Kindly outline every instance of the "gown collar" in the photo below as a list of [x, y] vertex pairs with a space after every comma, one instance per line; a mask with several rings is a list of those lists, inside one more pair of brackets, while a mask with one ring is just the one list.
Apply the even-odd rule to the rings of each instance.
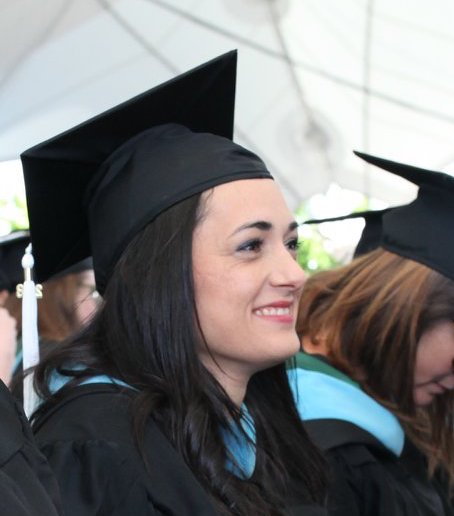
[[[221, 430], [228, 456], [226, 464], [227, 469], [241, 479], [247, 479], [251, 477], [255, 468], [256, 458], [256, 435], [254, 422], [245, 404], [241, 406], [240, 426], [235, 422], [231, 424], [228, 428]], [[88, 377], [77, 385], [100, 384], [110, 384], [137, 390], [120, 379], [105, 375], [98, 375], [96, 376]], [[72, 377], [60, 374], [55, 370], [50, 379], [49, 388], [51, 393], [54, 394], [68, 383]], [[72, 369], [84, 369], [81, 367], [73, 366]]]
[[[292, 390], [300, 417], [303, 421], [327, 419], [335, 419], [349, 422], [371, 434], [396, 456], [401, 456], [405, 439], [404, 431], [395, 415], [362, 390], [359, 385], [331, 366], [314, 356], [307, 356], [299, 362], [299, 367], [288, 370], [289, 383]], [[332, 374], [333, 369], [337, 374]]]

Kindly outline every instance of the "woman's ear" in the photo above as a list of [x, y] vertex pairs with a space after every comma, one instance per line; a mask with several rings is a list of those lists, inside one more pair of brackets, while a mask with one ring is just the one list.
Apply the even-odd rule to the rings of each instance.
[[326, 339], [322, 336], [317, 336], [313, 338], [309, 336], [305, 335], [300, 335], [301, 350], [309, 354], [327, 355], [328, 351], [326, 343]]

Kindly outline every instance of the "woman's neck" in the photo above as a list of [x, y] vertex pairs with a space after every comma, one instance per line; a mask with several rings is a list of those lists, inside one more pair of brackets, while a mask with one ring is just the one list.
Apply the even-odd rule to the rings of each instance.
[[229, 397], [238, 408], [242, 406], [246, 393], [247, 385], [247, 381], [234, 378], [223, 374], [221, 378], [219, 375], [215, 377], [222, 386], [226, 392]]
[[202, 357], [202, 363], [215, 378], [223, 388], [229, 397], [237, 407], [241, 407], [245, 397], [248, 383], [251, 375], [236, 368], [230, 367], [225, 364], [218, 364], [213, 361], [211, 357]]

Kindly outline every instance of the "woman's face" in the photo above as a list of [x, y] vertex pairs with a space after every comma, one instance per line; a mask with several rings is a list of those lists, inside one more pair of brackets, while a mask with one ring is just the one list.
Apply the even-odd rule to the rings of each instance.
[[252, 374], [282, 361], [299, 351], [299, 343], [295, 330], [297, 306], [305, 276], [296, 261], [297, 228], [294, 219], [274, 181], [267, 179], [237, 180], [221, 185], [204, 194], [205, 204], [204, 216], [195, 230], [193, 240], [193, 259], [196, 305], [201, 328], [210, 352], [202, 345], [200, 351], [201, 358], [207, 367], [214, 364], [232, 377]]
[[454, 388], [454, 374], [453, 370], [454, 352], [454, 323], [450, 321], [443, 321], [438, 323], [428, 330], [424, 332], [418, 344], [416, 359], [414, 397], [416, 405], [421, 406], [425, 406], [431, 403], [436, 396]]

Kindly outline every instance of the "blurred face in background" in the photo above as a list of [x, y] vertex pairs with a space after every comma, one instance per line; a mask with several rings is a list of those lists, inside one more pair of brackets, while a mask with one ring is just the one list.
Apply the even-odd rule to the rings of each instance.
[[9, 292], [5, 289], [0, 291], [0, 306], [3, 306], [7, 298], [8, 298]]
[[75, 317], [78, 323], [82, 325], [87, 323], [90, 318], [96, 310], [99, 304], [100, 297], [96, 290], [95, 278], [93, 270], [88, 270], [76, 274], [77, 278], [76, 287], [74, 294], [73, 304], [75, 312]]
[[9, 296], [9, 292], [5, 289], [0, 291], [0, 378], [7, 386], [11, 379], [17, 347], [17, 326], [16, 319], [10, 315], [8, 309], [3, 306]]
[[438, 395], [445, 393], [446, 391], [454, 389], [454, 372], [453, 368], [454, 358], [454, 323], [446, 320], [436, 324], [431, 328], [424, 332], [418, 344], [415, 369], [415, 378], [414, 397], [416, 405], [421, 406], [429, 405], [434, 399]]

